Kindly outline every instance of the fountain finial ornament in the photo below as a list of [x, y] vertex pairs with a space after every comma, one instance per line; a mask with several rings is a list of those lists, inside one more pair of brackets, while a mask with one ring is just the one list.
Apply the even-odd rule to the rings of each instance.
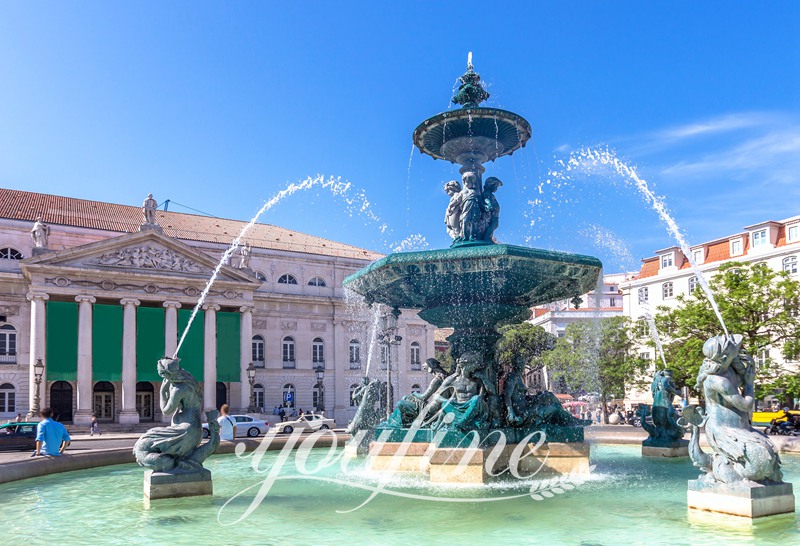
[[452, 103], [461, 105], [465, 108], [472, 108], [477, 107], [491, 96], [480, 83], [480, 75], [474, 71], [472, 63], [472, 53], [470, 52], [468, 56], [468, 60], [467, 71], [459, 78], [461, 82], [459, 89], [452, 99]]

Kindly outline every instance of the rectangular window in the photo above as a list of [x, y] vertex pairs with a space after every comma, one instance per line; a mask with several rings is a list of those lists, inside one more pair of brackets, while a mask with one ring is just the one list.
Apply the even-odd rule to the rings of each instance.
[[788, 233], [788, 241], [793, 242], [798, 240], [798, 236], [800, 235], [800, 227], [795, 225], [788, 228], [787, 235]]
[[639, 303], [647, 303], [649, 300], [649, 291], [648, 287], [643, 287], [638, 290]]
[[742, 252], [742, 243], [740, 239], [735, 240], [731, 241], [730, 251], [732, 256], [737, 256], [741, 254]]
[[612, 297], [609, 300], [609, 307], [616, 307], [616, 298]]
[[766, 229], [760, 230], [753, 233], [753, 247], [757, 247], [762, 246], [767, 244], [767, 231]]
[[661, 267], [664, 268], [672, 267], [674, 262], [673, 263], [673, 258], [672, 253], [668, 255], [662, 256], [661, 261]]
[[648, 360], [648, 362], [651, 358], [650, 353], [646, 352], [643, 352], [639, 355], [642, 360]]
[[699, 264], [703, 262], [704, 252], [702, 249], [698, 249], [693, 251], [693, 260], [695, 264]]

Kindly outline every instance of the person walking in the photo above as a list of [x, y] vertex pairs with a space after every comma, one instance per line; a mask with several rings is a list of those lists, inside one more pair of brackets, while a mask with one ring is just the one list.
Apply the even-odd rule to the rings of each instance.
[[286, 413], [284, 408], [282, 407], [281, 406], [279, 413], [280, 418], [281, 422], [285, 421]]
[[38, 423], [37, 428], [35, 450], [31, 457], [44, 455], [51, 456], [61, 456], [70, 443], [70, 437], [64, 425], [56, 421], [52, 420], [53, 412], [49, 406], [40, 411], [39, 415], [42, 420]]
[[234, 420], [229, 415], [229, 407], [227, 404], [223, 404], [220, 409], [220, 415], [217, 420], [220, 426], [220, 440], [233, 441], [235, 438], [235, 433], [236, 429]]
[[90, 436], [92, 436], [96, 433], [100, 435], [97, 418], [95, 414], [93, 414], [91, 419], [90, 426]]

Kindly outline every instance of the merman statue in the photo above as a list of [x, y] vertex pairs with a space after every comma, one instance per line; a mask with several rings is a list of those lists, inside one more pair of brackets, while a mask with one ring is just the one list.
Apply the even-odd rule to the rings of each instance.
[[427, 389], [421, 393], [413, 393], [402, 398], [398, 402], [393, 412], [386, 422], [388, 427], [405, 428], [415, 425], [421, 427], [430, 414], [437, 409], [435, 404], [430, 404], [440, 392], [442, 385], [449, 374], [442, 367], [440, 362], [433, 358], [428, 358], [424, 363], [423, 368], [434, 375]]
[[673, 373], [669, 370], [662, 370], [655, 373], [651, 386], [651, 392], [653, 396], [652, 417], [652, 425], [646, 421], [650, 408], [645, 404], [640, 405], [639, 412], [643, 429], [648, 432], [649, 436], [641, 445], [653, 447], [676, 447], [681, 441], [686, 431], [678, 422], [679, 416], [673, 405], [674, 398], [681, 395], [673, 382]]
[[215, 452], [220, 443], [219, 426], [217, 422], [218, 412], [214, 410], [206, 413], [211, 438], [201, 446], [203, 432], [201, 420], [202, 397], [199, 384], [191, 374], [180, 366], [180, 358], [165, 358], [158, 361], [157, 370], [163, 380], [160, 390], [160, 409], [164, 415], [171, 415], [171, 425], [164, 427], [154, 427], [141, 436], [134, 446], [133, 452], [139, 465], [149, 468], [157, 472], [177, 473], [203, 471], [202, 462]]

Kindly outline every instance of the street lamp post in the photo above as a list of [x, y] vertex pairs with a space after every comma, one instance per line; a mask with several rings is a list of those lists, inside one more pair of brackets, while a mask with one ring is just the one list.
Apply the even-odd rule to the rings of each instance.
[[250, 362], [246, 370], [247, 374], [248, 382], [250, 387], [250, 391], [248, 413], [254, 413], [258, 410], [255, 406], [255, 394], [253, 389], [255, 381], [255, 377], [256, 369], [253, 362]]
[[399, 309], [395, 307], [388, 313], [381, 317], [381, 327], [382, 332], [379, 337], [380, 343], [386, 348], [387, 370], [386, 395], [386, 415], [388, 419], [391, 415], [393, 408], [392, 390], [391, 377], [392, 347], [399, 345], [402, 340], [402, 336], [397, 335], [398, 323], [398, 319], [401, 313]]
[[325, 369], [324, 365], [320, 364], [314, 368], [316, 378], [317, 382], [316, 386], [317, 390], [317, 411], [324, 412], [324, 393], [323, 384]]
[[40, 385], [41, 385], [45, 367], [41, 358], [38, 358], [33, 367], [34, 369], [34, 380], [35, 388], [33, 406], [30, 413], [34, 417], [38, 416], [40, 409]]

